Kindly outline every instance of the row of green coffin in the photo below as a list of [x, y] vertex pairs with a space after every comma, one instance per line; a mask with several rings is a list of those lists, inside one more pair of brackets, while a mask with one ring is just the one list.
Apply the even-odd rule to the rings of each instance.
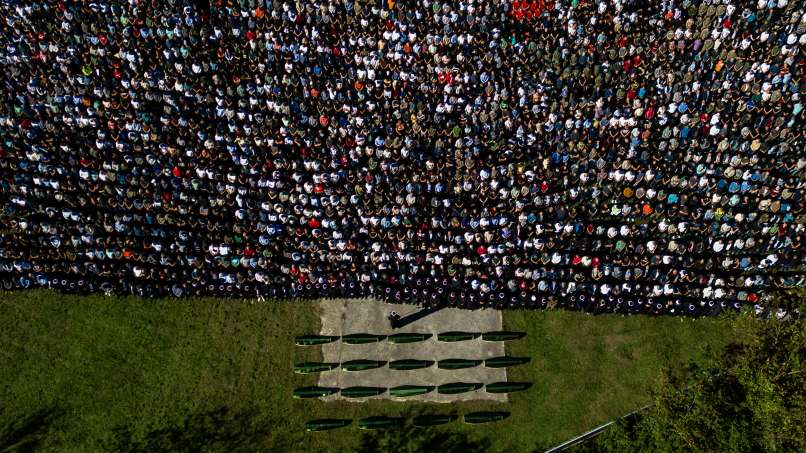
[[[307, 362], [294, 364], [294, 372], [300, 374], [321, 372], [333, 370], [340, 367], [345, 371], [363, 371], [382, 367], [388, 362], [372, 360], [353, 360], [340, 363], [326, 362]], [[502, 356], [484, 360], [468, 359], [444, 359], [437, 362], [438, 369], [459, 369], [476, 367], [482, 364], [490, 368], [503, 368], [527, 363], [530, 359], [526, 357], [518, 357]], [[427, 360], [403, 359], [388, 363], [389, 368], [395, 370], [413, 370], [431, 367], [436, 362]]]
[[[363, 344], [374, 343], [386, 340], [393, 343], [411, 343], [424, 341], [432, 337], [432, 334], [424, 333], [400, 333], [387, 336], [362, 333], [341, 336], [311, 335], [299, 336], [295, 338], [295, 344], [303, 346], [319, 345], [334, 342], [340, 339], [343, 342], [349, 344]], [[437, 334], [438, 341], [447, 342], [451, 342], [471, 340], [481, 337], [482, 340], [491, 341], [504, 341], [520, 339], [524, 337], [525, 333], [521, 332], [503, 331], [494, 331], [482, 333], [453, 331]]]
[[[398, 427], [403, 425], [405, 419], [398, 417], [375, 416], [377, 417], [370, 417], [359, 420], [359, 427], [362, 429], [380, 429]], [[347, 426], [351, 424], [353, 420], [345, 419], [320, 419], [308, 421], [305, 428], [309, 431], [323, 431], [335, 429]], [[509, 412], [495, 412], [483, 411], [465, 414], [464, 419], [465, 423], [473, 424], [493, 422], [502, 420], [510, 416]], [[448, 415], [422, 415], [413, 418], [412, 422], [415, 427], [425, 427], [446, 424], [458, 419], [458, 416]]]
[[441, 394], [458, 394], [478, 390], [484, 387], [487, 393], [508, 393], [525, 390], [531, 387], [532, 383], [518, 382], [498, 382], [489, 384], [456, 382], [436, 386], [405, 385], [388, 389], [384, 387], [366, 387], [360, 386], [341, 389], [336, 388], [312, 386], [295, 389], [293, 393], [294, 398], [316, 398], [328, 396], [338, 393], [345, 397], [354, 398], [362, 398], [380, 395], [388, 391], [392, 397], [409, 397], [428, 393], [434, 390]]

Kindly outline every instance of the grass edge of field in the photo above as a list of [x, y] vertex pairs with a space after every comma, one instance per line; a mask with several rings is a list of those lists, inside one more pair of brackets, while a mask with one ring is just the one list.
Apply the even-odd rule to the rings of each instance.
[[[704, 344], [716, 348], [738, 335], [731, 320], [598, 316], [569, 312], [505, 311], [504, 328], [527, 331], [527, 338], [507, 343], [508, 355], [532, 355], [530, 364], [511, 369], [509, 380], [530, 381], [536, 385], [528, 391], [513, 394], [506, 405], [478, 402], [447, 405], [371, 401], [360, 403], [291, 400], [290, 393], [294, 387], [314, 384], [317, 377], [292, 374], [293, 362], [321, 359], [319, 348], [293, 347], [294, 335], [319, 332], [318, 304], [309, 301], [269, 302], [263, 304], [229, 299], [153, 300], [134, 298], [104, 299], [104, 295], [84, 298], [40, 291], [24, 293], [1, 293], [2, 299], [36, 299], [25, 303], [51, 303], [52, 317], [63, 313], [87, 329], [99, 329], [97, 335], [88, 337], [40, 312], [14, 328], [23, 329], [15, 342], [37, 340], [37, 332], [24, 332], [25, 322], [49, 326], [48, 333], [62, 342], [78, 341], [77, 349], [54, 343], [54, 339], [42, 335], [41, 344], [67, 353], [54, 358], [35, 350], [33, 360], [50, 361], [73, 373], [66, 382], [55, 379], [64, 390], [74, 389], [77, 383], [69, 381], [82, 373], [67, 362], [116, 352], [96, 345], [93, 349], [90, 339], [117, 334], [135, 340], [139, 331], [150, 321], [164, 327], [183, 328], [179, 319], [155, 319], [152, 304], [192, 320], [181, 345], [178, 336], [165, 333], [151, 339], [153, 350], [148, 349], [148, 340], [132, 346], [141, 356], [151, 351], [165, 356], [150, 366], [165, 367], [165, 378], [160, 380], [159, 369], [143, 371], [129, 391], [136, 391], [136, 384], [162, 383], [162, 389], [148, 397], [188, 399], [183, 402], [150, 401], [160, 408], [124, 400], [98, 413], [70, 398], [50, 398], [67, 406], [70, 414], [83, 422], [101, 423], [110, 418], [120, 420], [127, 409], [155, 421], [137, 423], [135, 433], [181, 422], [183, 414], [219, 406], [209, 400], [217, 398], [235, 408], [256, 409], [285, 433], [285, 443], [320, 451], [351, 450], [358, 445], [361, 433], [354, 427], [327, 433], [304, 433], [304, 422], [312, 418], [335, 416], [358, 418], [378, 414], [395, 415], [418, 411], [463, 413], [483, 409], [510, 410], [513, 417], [498, 424], [475, 426], [454, 423], [449, 429], [476, 438], [489, 437], [497, 451], [526, 451], [549, 446], [638, 407], [648, 395], [648, 389], [663, 366], [677, 366], [706, 354]], [[105, 326], [75, 311], [92, 307], [94, 316], [118, 321]], [[92, 389], [104, 403], [109, 401], [109, 390], [96, 384]], [[262, 339], [245, 324], [252, 322], [268, 328]], [[235, 357], [244, 360], [237, 374], [227, 369]], [[183, 366], [182, 354], [199, 368]], [[92, 443], [76, 446], [75, 451], [99, 445]], [[101, 374], [116, 372], [97, 365]], [[205, 308], [197, 313], [192, 309], [198, 302]], [[276, 394], [261, 396], [258, 387]], [[34, 399], [30, 390], [23, 395], [9, 395]], [[266, 364], [261, 365], [263, 354], [271, 354]], [[81, 432], [98, 436], [98, 429]], [[5, 389], [10, 376], [3, 372]], [[84, 370], [92, 379], [94, 370]]]

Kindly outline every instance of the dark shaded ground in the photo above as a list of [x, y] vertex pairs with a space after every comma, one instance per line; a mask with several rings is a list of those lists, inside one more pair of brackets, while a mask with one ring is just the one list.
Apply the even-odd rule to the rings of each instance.
[[217, 409], [188, 416], [183, 422], [154, 429], [143, 436], [139, 436], [128, 427], [122, 427], [115, 430], [113, 438], [106, 447], [109, 451], [128, 452], [152, 452], [157, 451], [190, 452], [204, 451], [209, 452], [252, 452], [269, 445], [282, 451], [287, 451], [288, 446], [272, 436], [271, 423], [263, 418], [257, 410], [236, 412], [224, 406]]
[[5, 452], [34, 452], [54, 445], [54, 439], [51, 435], [51, 431], [55, 421], [64, 415], [63, 411], [53, 407], [41, 409], [33, 412], [27, 416], [18, 419], [5, 426], [0, 425], [0, 451]]

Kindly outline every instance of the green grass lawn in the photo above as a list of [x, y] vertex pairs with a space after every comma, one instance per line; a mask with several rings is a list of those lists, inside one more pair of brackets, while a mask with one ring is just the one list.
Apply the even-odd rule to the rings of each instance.
[[316, 305], [310, 302], [254, 303], [236, 300], [199, 299], [181, 300], [68, 296], [45, 291], [0, 294], [0, 431], [41, 410], [54, 413], [46, 437], [52, 441], [39, 447], [62, 451], [98, 451], [108, 448], [117, 430], [127, 430], [135, 439], [153, 433], [192, 432], [193, 416], [224, 408], [238, 419], [238, 428], [249, 425], [265, 433], [245, 450], [302, 451], [351, 451], [359, 444], [362, 432], [354, 426], [326, 433], [304, 433], [304, 421], [313, 418], [408, 414], [422, 412], [462, 413], [479, 409], [509, 410], [513, 417], [496, 425], [470, 426], [454, 422], [448, 429], [467, 432], [472, 439], [491, 438], [494, 451], [527, 451], [550, 446], [645, 404], [652, 383], [664, 366], [678, 366], [701, 356], [707, 347], [717, 348], [743, 335], [731, 320], [598, 316], [567, 312], [508, 312], [503, 315], [506, 329], [527, 331], [527, 338], [508, 343], [508, 354], [533, 357], [531, 363], [511, 369], [509, 380], [534, 382], [534, 388], [510, 396], [510, 403], [406, 404], [375, 401], [356, 403], [295, 400], [289, 396], [294, 387], [315, 384], [317, 376], [292, 374], [292, 363], [320, 359], [319, 349], [293, 346], [294, 335], [318, 332], [319, 322]]

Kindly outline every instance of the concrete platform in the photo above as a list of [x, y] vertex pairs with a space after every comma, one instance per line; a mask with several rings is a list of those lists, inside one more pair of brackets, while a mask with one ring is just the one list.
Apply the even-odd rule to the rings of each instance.
[[[389, 313], [395, 311], [404, 317], [421, 309], [413, 306], [387, 304], [379, 301], [346, 299], [342, 300], [321, 301], [322, 325], [321, 335], [343, 335], [353, 333], [389, 334], [405, 332], [431, 333], [434, 337], [423, 342], [404, 344], [394, 344], [386, 341], [364, 345], [349, 345], [339, 341], [321, 346], [325, 362], [341, 362], [360, 359], [391, 361], [405, 359], [437, 360], [450, 358], [483, 359], [505, 355], [504, 342], [487, 342], [480, 339], [451, 343], [436, 341], [436, 335], [441, 332], [452, 331], [482, 332], [502, 329], [501, 312], [494, 310], [463, 310], [448, 308], [436, 312], [398, 329], [392, 329], [388, 320]], [[319, 386], [344, 388], [355, 386], [393, 387], [403, 385], [427, 385], [436, 386], [450, 382], [489, 383], [507, 380], [506, 369], [479, 367], [457, 370], [438, 369], [436, 363], [429, 368], [404, 371], [392, 370], [387, 367], [359, 372], [329, 371], [320, 374]], [[354, 399], [333, 395], [322, 400], [344, 399], [359, 402], [369, 399], [390, 399], [394, 401], [416, 401], [447, 402], [478, 400], [507, 402], [507, 394], [489, 394], [482, 389], [474, 392], [452, 395], [443, 395], [436, 392], [405, 398], [391, 398], [388, 392], [378, 397]]]

